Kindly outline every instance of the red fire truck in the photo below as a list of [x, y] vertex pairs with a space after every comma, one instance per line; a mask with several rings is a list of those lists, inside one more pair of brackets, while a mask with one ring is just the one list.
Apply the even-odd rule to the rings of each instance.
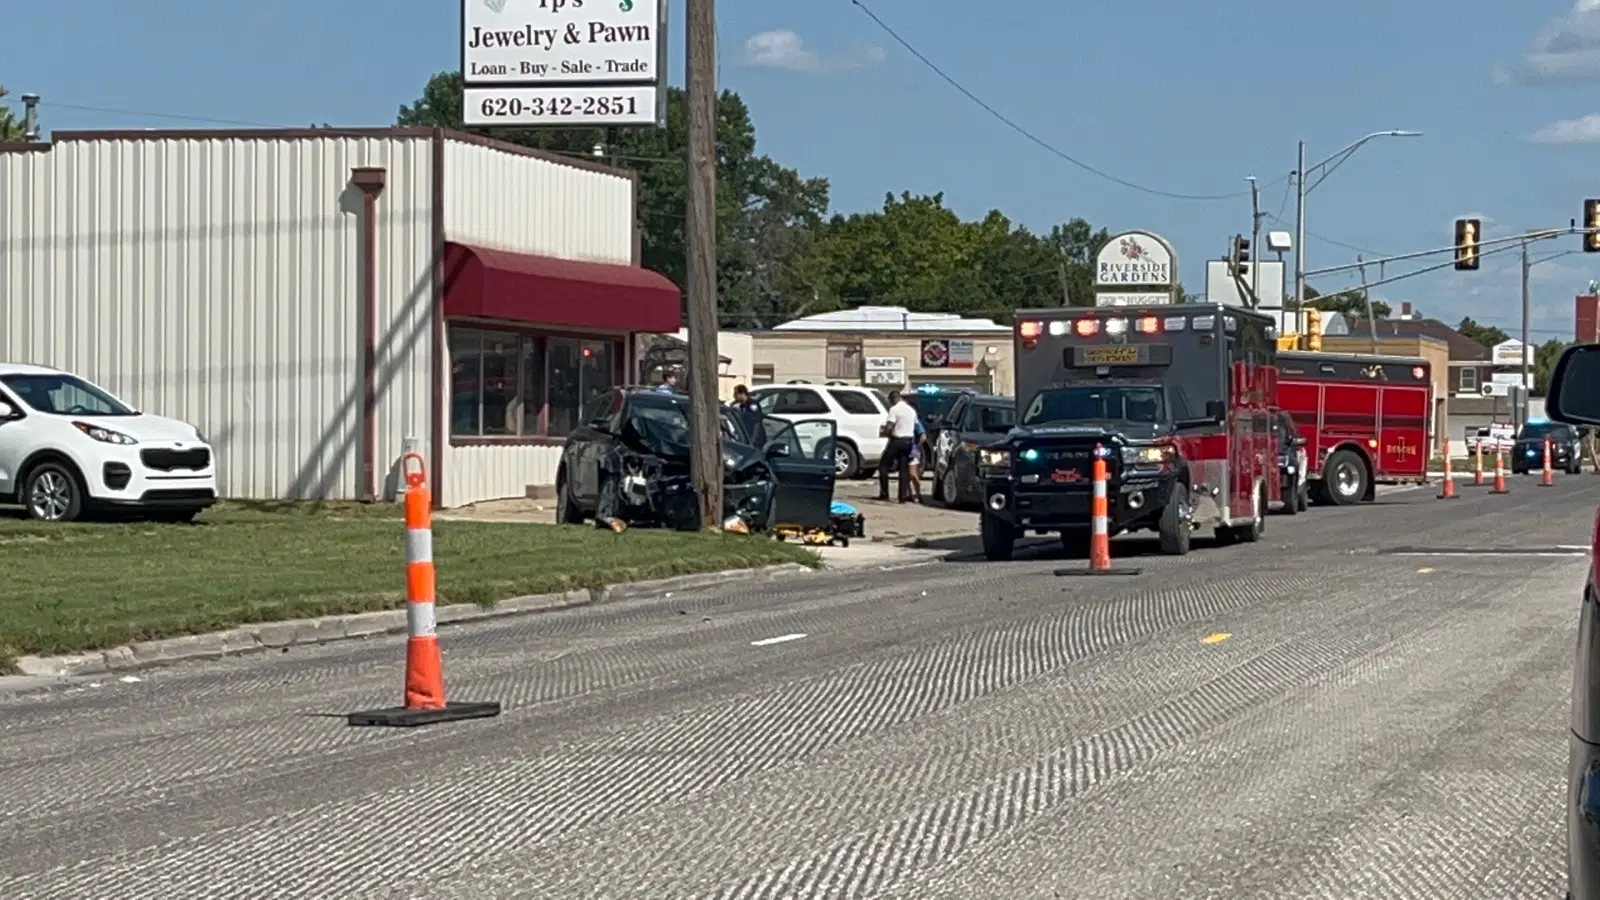
[[980, 529], [987, 558], [1009, 559], [1014, 541], [1024, 533], [1059, 533], [1068, 549], [1087, 547], [1091, 527], [1092, 465], [1097, 446], [1107, 462], [1110, 533], [1150, 530], [1158, 533], [1163, 553], [1188, 553], [1192, 531], [1210, 526], [1221, 541], [1260, 539], [1269, 502], [1279, 498], [1279, 480], [1271, 420], [1276, 401], [1275, 338], [1270, 317], [1234, 307], [1188, 304], [1086, 309], [1018, 310], [1015, 327], [1017, 426], [1004, 440], [980, 451], [980, 479], [985, 487]]
[[1434, 401], [1430, 363], [1420, 358], [1340, 353], [1284, 351], [1278, 354], [1277, 402], [1293, 419], [1306, 443], [1310, 497], [1318, 503], [1345, 505], [1373, 500], [1376, 483], [1426, 483], [1431, 450], [1430, 425]]

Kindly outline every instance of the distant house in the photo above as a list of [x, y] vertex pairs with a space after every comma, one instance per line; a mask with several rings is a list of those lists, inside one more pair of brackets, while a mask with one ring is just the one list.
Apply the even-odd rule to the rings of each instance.
[[[1403, 303], [1400, 316], [1377, 319], [1375, 323], [1377, 337], [1426, 337], [1444, 342], [1448, 349], [1449, 363], [1448, 385], [1451, 397], [1480, 397], [1481, 385], [1490, 380], [1495, 368], [1493, 349], [1468, 337], [1441, 320], [1413, 315], [1411, 303]], [[1349, 333], [1352, 337], [1367, 338], [1374, 333], [1368, 321], [1361, 317], [1348, 317]]]

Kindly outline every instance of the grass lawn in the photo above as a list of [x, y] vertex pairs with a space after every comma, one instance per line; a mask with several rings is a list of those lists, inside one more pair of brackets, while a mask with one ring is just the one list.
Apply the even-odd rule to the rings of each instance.
[[[0, 512], [0, 671], [19, 655], [69, 653], [272, 620], [398, 608], [404, 605], [403, 517], [397, 504], [221, 504], [191, 525], [128, 523], [39, 524]], [[516, 523], [438, 522], [434, 524], [439, 603], [487, 603], [516, 596], [676, 575], [795, 562], [816, 565], [816, 556], [801, 548], [757, 537], [634, 529], [620, 535], [592, 528]]]

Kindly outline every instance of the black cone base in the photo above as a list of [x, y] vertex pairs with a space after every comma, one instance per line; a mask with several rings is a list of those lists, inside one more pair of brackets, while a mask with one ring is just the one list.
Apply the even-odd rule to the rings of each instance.
[[1114, 567], [1107, 569], [1081, 568], [1064, 568], [1054, 570], [1054, 575], [1060, 577], [1071, 577], [1075, 576], [1086, 577], [1100, 576], [1104, 577], [1121, 576], [1134, 576], [1142, 573], [1142, 569], [1138, 568], [1120, 567]]
[[501, 704], [497, 702], [465, 703], [451, 703], [440, 709], [409, 709], [398, 707], [347, 714], [347, 725], [360, 727], [415, 727], [448, 722], [495, 717], [501, 714]]

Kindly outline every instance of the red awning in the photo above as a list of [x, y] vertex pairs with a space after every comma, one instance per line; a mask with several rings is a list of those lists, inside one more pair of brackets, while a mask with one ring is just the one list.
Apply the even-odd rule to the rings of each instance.
[[670, 280], [656, 272], [631, 266], [580, 261], [487, 249], [449, 242], [445, 246], [444, 315], [504, 319], [533, 324], [655, 333], [675, 333], [680, 327], [681, 292]]

